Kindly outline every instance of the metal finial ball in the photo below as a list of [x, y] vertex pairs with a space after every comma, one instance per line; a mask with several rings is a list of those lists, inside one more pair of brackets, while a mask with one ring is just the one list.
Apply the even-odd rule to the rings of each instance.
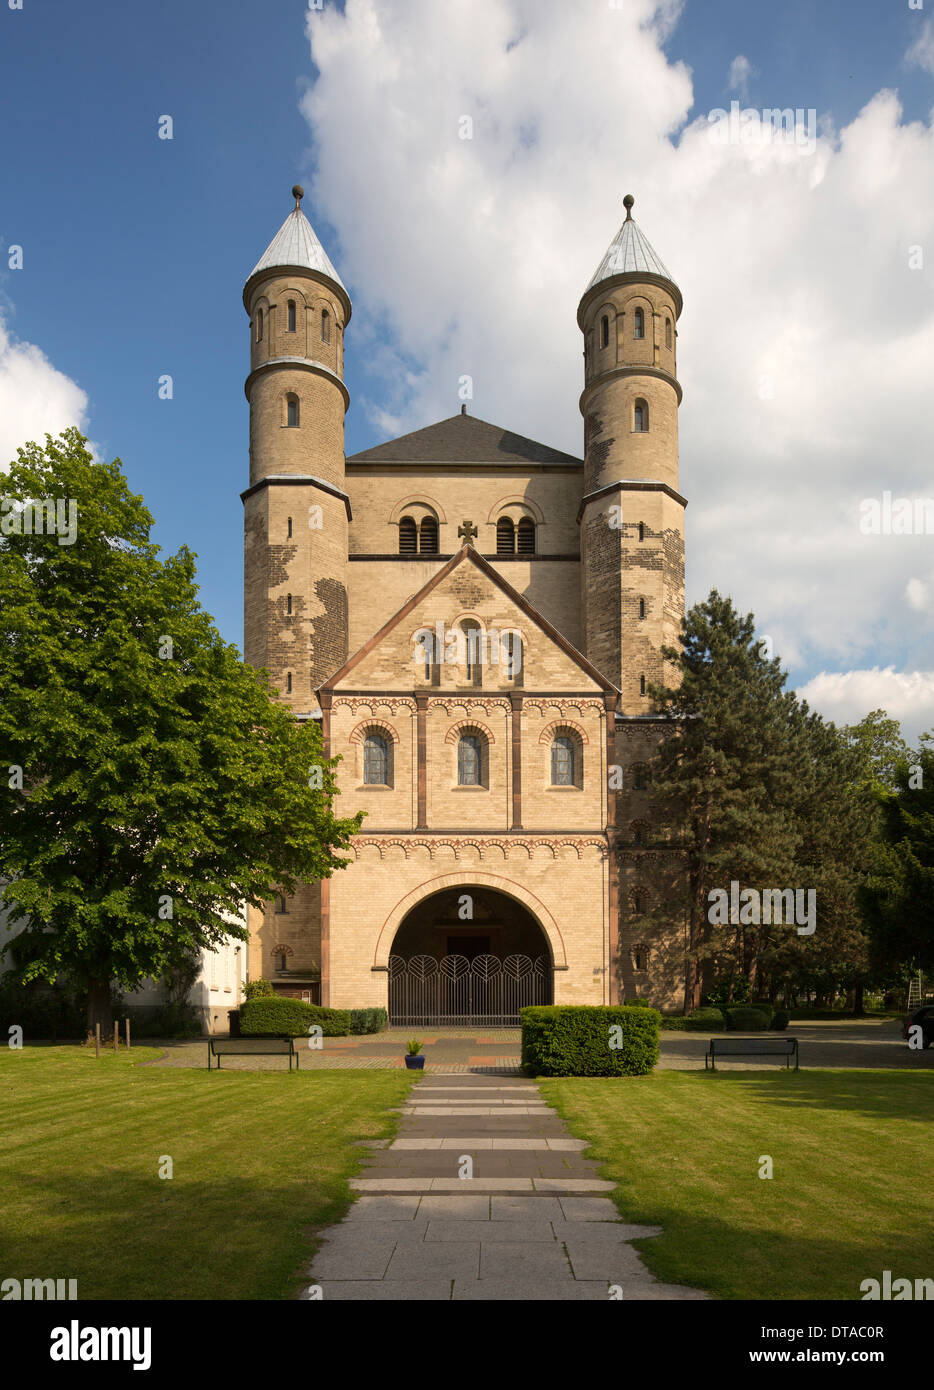
[[292, 187], [292, 196], [299, 201], [304, 197], [304, 190], [302, 186], [297, 184]]
[[623, 204], [627, 211], [627, 220], [631, 215], [631, 210], [634, 204], [634, 197], [630, 194], [626, 194], [623, 200]]

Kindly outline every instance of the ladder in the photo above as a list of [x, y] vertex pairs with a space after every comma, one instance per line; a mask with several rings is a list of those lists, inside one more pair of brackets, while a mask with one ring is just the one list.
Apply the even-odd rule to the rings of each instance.
[[917, 975], [912, 977], [909, 982], [907, 1004], [907, 1011], [910, 1013], [923, 1002], [924, 992], [922, 975], [919, 971]]

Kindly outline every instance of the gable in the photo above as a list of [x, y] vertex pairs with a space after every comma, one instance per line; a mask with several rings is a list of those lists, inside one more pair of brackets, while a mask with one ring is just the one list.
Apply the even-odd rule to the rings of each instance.
[[[615, 688], [471, 547], [464, 547], [321, 687], [321, 691], [356, 690], [461, 690], [468, 684], [464, 668], [465, 640], [457, 641], [454, 634], [464, 621], [479, 627], [483, 689], [521, 689], [546, 692], [604, 693]], [[513, 679], [506, 668], [507, 638], [516, 633], [522, 640], [521, 669]], [[426, 678], [424, 633], [430, 634], [431, 650], [441, 653], [437, 672]]]

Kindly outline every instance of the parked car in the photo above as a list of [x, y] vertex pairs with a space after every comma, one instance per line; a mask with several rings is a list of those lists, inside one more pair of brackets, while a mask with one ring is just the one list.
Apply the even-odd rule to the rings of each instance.
[[928, 1002], [914, 1009], [905, 1019], [903, 1023], [903, 1036], [907, 1041], [909, 1034], [909, 1028], [913, 1025], [920, 1025], [922, 1029], [922, 1038], [924, 1048], [930, 1047], [934, 1041], [934, 1002]]

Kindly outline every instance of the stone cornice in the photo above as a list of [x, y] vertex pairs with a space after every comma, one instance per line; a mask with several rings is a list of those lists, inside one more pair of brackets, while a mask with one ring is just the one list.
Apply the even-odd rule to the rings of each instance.
[[250, 401], [250, 391], [253, 384], [258, 377], [276, 368], [288, 368], [307, 371], [325, 378], [338, 388], [343, 397], [345, 413], [349, 407], [350, 401], [349, 392], [343, 380], [326, 364], [310, 359], [294, 356], [284, 356], [270, 359], [253, 369], [245, 380], [244, 389], [247, 400]]
[[239, 494], [243, 502], [266, 486], [302, 486], [315, 488], [343, 500], [348, 520], [352, 520], [351, 502], [348, 495], [333, 484], [312, 475], [272, 475], [261, 479]]
[[607, 857], [609, 845], [606, 835], [594, 833], [564, 832], [524, 832], [517, 834], [498, 832], [465, 834], [457, 832], [430, 832], [420, 831], [373, 832], [352, 837], [350, 848], [355, 852], [368, 846], [378, 849], [382, 858], [385, 849], [401, 848], [407, 860], [413, 850], [427, 849], [430, 859], [434, 860], [439, 849], [453, 850], [454, 861], [459, 861], [464, 850], [474, 850], [482, 862], [488, 850], [496, 849], [507, 861], [516, 850], [522, 851], [531, 859], [537, 851], [546, 852], [552, 860], [558, 857], [558, 851], [565, 848], [575, 850], [579, 860], [587, 848], [595, 849], [601, 860]]

